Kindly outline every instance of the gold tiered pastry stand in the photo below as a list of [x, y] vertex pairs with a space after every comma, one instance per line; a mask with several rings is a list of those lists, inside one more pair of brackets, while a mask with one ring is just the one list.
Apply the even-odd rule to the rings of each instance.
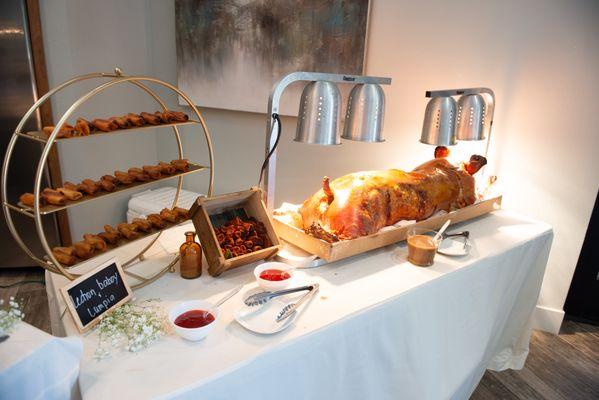
[[[188, 96], [176, 87], [168, 83], [152, 77], [142, 76], [128, 76], [116, 67], [113, 73], [93, 73], [75, 77], [52, 89], [33, 104], [17, 125], [8, 145], [2, 167], [1, 188], [3, 203], [3, 210], [9, 230], [19, 245], [29, 257], [42, 267], [54, 273], [61, 274], [71, 280], [81, 275], [71, 272], [75, 266], [82, 263], [71, 266], [62, 265], [54, 256], [45, 235], [42, 217], [55, 212], [109, 197], [114, 194], [175, 177], [178, 179], [177, 189], [172, 207], [176, 206], [182, 186], [183, 175], [208, 170], [210, 175], [207, 195], [212, 196], [214, 176], [214, 167], [212, 145], [209, 131], [201, 114]], [[178, 127], [184, 125], [198, 125], [202, 128], [209, 156], [209, 166], [190, 163], [189, 171], [181, 172], [156, 180], [120, 187], [116, 191], [93, 196], [87, 196], [76, 202], [68, 202], [65, 206], [40, 205], [41, 186], [47, 160], [53, 145], [57, 142], [73, 140], [82, 140], [94, 136], [123, 134], [133, 132], [170, 127], [174, 134], [177, 144], [179, 159], [184, 158], [182, 145]], [[195, 114], [196, 119], [192, 118], [185, 122], [140, 127], [69, 138], [57, 138], [59, 129], [76, 110], [94, 96], [111, 87], [125, 84], [137, 87], [153, 98], [164, 111], [168, 111], [166, 104], [157, 94], [145, 84], [149, 83], [168, 89], [183, 99]], [[7, 202], [7, 180], [11, 158], [18, 139], [34, 140], [44, 145], [36, 172], [33, 192], [35, 199], [33, 207]], [[46, 138], [41, 132], [22, 132], [23, 127], [28, 120], [43, 104], [60, 91], [74, 84], [94, 79], [107, 80], [78, 98], [64, 113], [57, 123], [50, 136]], [[153, 245], [159, 237], [163, 230], [158, 230], [135, 240], [139, 240], [153, 236], [147, 245], [133, 257], [122, 263], [125, 273], [137, 282], [130, 286], [134, 289], [142, 287], [154, 281], [172, 268], [178, 260], [178, 255], [173, 261], [150, 276], [146, 277], [128, 270], [136, 261], [144, 259], [144, 255]], [[34, 220], [39, 239], [46, 254], [41, 257], [36, 256], [25, 243], [13, 223], [12, 212], [16, 212], [27, 216]]]

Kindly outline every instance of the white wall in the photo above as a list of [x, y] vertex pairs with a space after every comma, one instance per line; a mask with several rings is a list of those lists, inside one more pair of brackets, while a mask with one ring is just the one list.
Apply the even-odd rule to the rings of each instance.
[[[495, 147], [490, 159], [504, 186], [504, 206], [552, 224], [555, 230], [555, 239], [539, 302], [547, 312], [539, 315], [538, 325], [555, 332], [561, 321], [561, 312], [589, 220], [599, 183], [599, 161], [595, 152], [599, 147], [597, 100], [593, 95], [599, 88], [599, 23], [599, 3], [595, 1], [526, 0], [522, 1], [451, 1], [410, 2], [375, 1], [372, 14], [368, 73], [389, 73], [396, 79], [389, 95], [391, 108], [387, 120], [387, 133], [402, 142], [397, 147], [397, 159], [404, 161], [415, 148], [414, 140], [418, 133], [425, 103], [421, 93], [426, 89], [487, 85], [496, 91], [497, 105], [494, 121]], [[382, 156], [384, 162], [392, 163], [393, 158]]]
[[[599, 47], [596, 40], [599, 35], [599, 4], [595, 1], [524, 0], [520, 1], [446, 1], [372, 0], [366, 74], [392, 76], [394, 85], [385, 88], [387, 103], [384, 144], [365, 144], [346, 142], [340, 147], [329, 148], [301, 145], [290, 140], [296, 123], [292, 118], [283, 118], [284, 136], [280, 143], [277, 200], [300, 201], [317, 189], [321, 175], [337, 176], [354, 170], [398, 167], [407, 169], [431, 156], [432, 148], [418, 143], [425, 103], [424, 90], [487, 85], [495, 90], [497, 97], [494, 131], [495, 144], [490, 158], [491, 168], [497, 171], [504, 187], [504, 206], [553, 224], [555, 240], [539, 302], [542, 307], [538, 324], [552, 331], [556, 329], [599, 185], [599, 161], [594, 153], [599, 146], [597, 102], [590, 92], [598, 92]], [[50, 80], [53, 85], [74, 74], [120, 66], [130, 73], [154, 75], [169, 82], [176, 82], [174, 1], [102, 1], [49, 0], [41, 2]], [[202, 110], [212, 133], [216, 162], [215, 193], [245, 189], [256, 182], [264, 145], [264, 115], [216, 110]], [[123, 144], [106, 143], [95, 152], [61, 153], [65, 176], [71, 180], [105, 167], [124, 166], [147, 159], [171, 159], [175, 155], [171, 137], [157, 134], [154, 142], [147, 140], [141, 148], [136, 137]], [[76, 236], [103, 222], [123, 218], [124, 200], [114, 206], [100, 207], [71, 221]], [[124, 94], [114, 95], [90, 109], [90, 116], [153, 107]], [[202, 141], [196, 132], [183, 135], [192, 159], [205, 160]], [[188, 180], [190, 188], [204, 192], [206, 179], [199, 177]], [[177, 99], [169, 94], [168, 103], [175, 108]]]

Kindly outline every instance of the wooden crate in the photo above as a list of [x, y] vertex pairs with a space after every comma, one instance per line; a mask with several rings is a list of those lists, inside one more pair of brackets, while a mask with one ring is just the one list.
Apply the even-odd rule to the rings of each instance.
[[[277, 253], [281, 246], [280, 242], [262, 199], [262, 191], [256, 187], [252, 189], [209, 198], [199, 197], [189, 211], [202, 245], [209, 268], [210, 275], [217, 276], [227, 270], [268, 258]], [[257, 251], [232, 258], [226, 259], [218, 243], [210, 216], [237, 209], [245, 211], [248, 217], [253, 217], [264, 224], [267, 234], [273, 245]]]
[[387, 227], [374, 234], [354, 239], [330, 243], [307, 234], [302, 230], [274, 218], [274, 226], [280, 238], [296, 246], [329, 262], [333, 262], [371, 250], [386, 246], [406, 239], [408, 230], [415, 226], [438, 230], [450, 218], [452, 225], [478, 217], [500, 208], [502, 196], [498, 196], [449, 213], [417, 222], [408, 226], [396, 227]]

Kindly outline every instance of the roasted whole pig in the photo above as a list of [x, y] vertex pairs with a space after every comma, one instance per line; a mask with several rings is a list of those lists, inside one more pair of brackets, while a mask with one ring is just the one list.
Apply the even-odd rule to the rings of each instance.
[[408, 172], [395, 169], [384, 171], [368, 171], [349, 174], [331, 181], [326, 176], [323, 180], [322, 188], [303, 203], [299, 211], [301, 215], [304, 230], [310, 234], [330, 242], [351, 239], [376, 233], [379, 229], [396, 223], [401, 220], [424, 220], [440, 210], [450, 211], [473, 204], [476, 198], [473, 174], [486, 164], [486, 159], [481, 156], [473, 155], [469, 162], [458, 168], [445, 159], [440, 157], [427, 162]]

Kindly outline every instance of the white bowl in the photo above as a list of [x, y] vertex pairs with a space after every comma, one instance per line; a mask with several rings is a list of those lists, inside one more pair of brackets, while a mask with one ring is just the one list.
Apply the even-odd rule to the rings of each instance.
[[[202, 300], [191, 300], [182, 302], [173, 307], [169, 312], [168, 318], [176, 333], [186, 340], [194, 341], [198, 341], [206, 337], [216, 325], [219, 319], [219, 310], [210, 302]], [[186, 328], [178, 326], [174, 322], [178, 316], [188, 311], [197, 309], [208, 311], [215, 317], [215, 320], [209, 324], [202, 327], [194, 328]]]
[[[266, 262], [259, 265], [254, 269], [254, 274], [257, 282], [259, 286], [263, 289], [267, 291], [275, 291], [284, 289], [288, 287], [293, 280], [294, 276], [294, 268], [287, 264], [280, 262]], [[291, 276], [291, 278], [280, 281], [271, 281], [260, 278], [260, 274], [266, 269], [276, 269], [288, 272]]]

